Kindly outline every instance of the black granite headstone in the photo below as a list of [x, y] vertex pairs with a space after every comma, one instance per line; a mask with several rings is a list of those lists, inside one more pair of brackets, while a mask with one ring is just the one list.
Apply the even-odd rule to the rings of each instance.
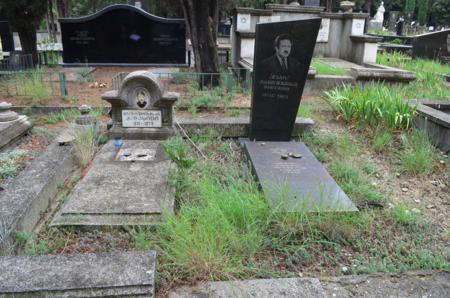
[[8, 21], [1, 20], [0, 23], [0, 35], [2, 47], [2, 50], [6, 52], [12, 52], [15, 50], [13, 36], [10, 30], [10, 27]]
[[405, 19], [401, 18], [396, 22], [396, 35], [401, 36], [403, 35], [403, 32], [404, 20]]
[[253, 172], [257, 177], [271, 207], [280, 211], [292, 212], [311, 211], [355, 211], [359, 210], [355, 206], [309, 149], [302, 142], [260, 142], [246, 141], [244, 144], [244, 152], [251, 161]]
[[186, 36], [185, 21], [181, 19], [167, 19], [154, 16], [134, 6], [120, 4], [109, 6], [95, 14], [79, 18], [59, 19], [61, 25], [63, 49], [63, 64], [72, 64], [150, 64], [186, 65]]
[[445, 57], [450, 57], [450, 30], [444, 30], [425, 34], [414, 37], [412, 42], [413, 50], [413, 58], [441, 59]]
[[302, 20], [257, 24], [256, 29], [255, 47], [253, 73], [253, 89], [251, 115], [250, 140], [283, 141], [289, 142], [299, 106], [321, 21], [320, 17]]

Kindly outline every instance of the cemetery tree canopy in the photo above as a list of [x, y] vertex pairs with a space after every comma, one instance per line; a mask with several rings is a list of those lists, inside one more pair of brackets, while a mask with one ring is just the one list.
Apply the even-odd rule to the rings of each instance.
[[38, 58], [37, 54], [36, 35], [36, 30], [38, 27], [40, 22], [46, 14], [48, 1], [22, 0], [2, 0], [0, 3], [0, 9], [18, 32], [23, 51], [27, 54], [31, 54], [35, 63], [37, 62]]
[[[217, 35], [218, 15], [219, 11], [218, 6], [218, 0], [181, 0], [181, 2], [194, 54], [195, 62], [195, 68], [197, 72], [208, 73], [219, 73], [217, 48], [216, 45]], [[205, 77], [205, 80], [201, 80], [201, 86], [204, 85], [217, 86], [219, 83], [219, 76], [215, 75], [210, 77]]]

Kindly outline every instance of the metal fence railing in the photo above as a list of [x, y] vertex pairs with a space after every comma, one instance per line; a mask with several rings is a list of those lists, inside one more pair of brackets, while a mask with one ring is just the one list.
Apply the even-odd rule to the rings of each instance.
[[4, 73], [17, 72], [22, 71], [33, 68], [34, 66], [33, 60], [31, 54], [19, 54], [11, 53], [9, 57], [5, 57], [4, 59], [0, 60], [0, 74]]
[[[165, 91], [178, 92], [183, 97], [190, 97], [213, 92], [214, 90], [218, 91], [235, 92], [249, 92], [251, 88], [251, 72], [244, 68], [229, 68], [225, 71], [220, 73], [207, 73], [185, 72], [159, 72], [155, 73], [163, 85]], [[122, 71], [112, 78], [111, 83], [111, 88], [114, 90], [118, 90], [121, 83], [128, 73]], [[219, 85], [213, 88], [209, 88], [218, 77], [219, 79]]]

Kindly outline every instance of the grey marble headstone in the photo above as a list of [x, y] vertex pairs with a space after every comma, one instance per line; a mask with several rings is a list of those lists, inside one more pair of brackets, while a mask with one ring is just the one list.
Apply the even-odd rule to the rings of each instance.
[[162, 85], [157, 77], [153, 74], [147, 71], [136, 71], [129, 74], [125, 77], [118, 90], [108, 91], [102, 95], [102, 99], [111, 104], [112, 125], [108, 132], [111, 137], [120, 137], [126, 139], [166, 139], [174, 133], [173, 128], [173, 104], [179, 99], [179, 94], [172, 92], [164, 92]]
[[253, 170], [272, 208], [288, 212], [315, 211], [355, 211], [359, 210], [355, 206], [322, 165], [302, 142], [258, 142], [246, 141], [244, 144], [244, 151], [248, 158], [251, 162]]

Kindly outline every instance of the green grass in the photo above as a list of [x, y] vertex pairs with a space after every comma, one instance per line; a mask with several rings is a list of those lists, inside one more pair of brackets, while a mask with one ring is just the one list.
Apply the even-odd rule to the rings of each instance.
[[311, 65], [316, 71], [318, 75], [334, 75], [339, 76], [346, 75], [349, 73], [346, 69], [338, 67], [334, 67], [326, 63], [316, 59], [313, 59]]
[[26, 152], [22, 150], [16, 150], [10, 152], [4, 153], [0, 153], [0, 180], [13, 177], [17, 174], [21, 167], [21, 162], [26, 155]]
[[410, 99], [414, 98], [419, 99], [427, 99], [450, 100], [450, 93], [448, 88], [443, 83], [443, 79], [442, 74], [450, 73], [450, 66], [437, 62], [439, 61], [424, 59], [410, 59], [406, 56], [397, 52], [391, 53], [382, 53], [377, 55], [377, 63], [380, 64], [399, 68], [414, 72], [416, 75], [416, 80], [404, 86], [395, 86], [392, 90], [393, 93], [401, 91], [404, 95], [404, 99]]
[[73, 122], [80, 114], [79, 110], [75, 109], [64, 109], [60, 112], [51, 112], [51, 113], [47, 115], [42, 117], [42, 119], [45, 124], [55, 124], [64, 121], [69, 122]]
[[415, 130], [410, 133], [405, 133], [400, 136], [400, 139], [403, 149], [401, 153], [401, 164], [402, 170], [410, 174], [415, 175], [425, 175], [431, 173], [433, 169], [436, 156], [435, 150], [432, 145], [431, 145], [425, 132], [419, 130]]

